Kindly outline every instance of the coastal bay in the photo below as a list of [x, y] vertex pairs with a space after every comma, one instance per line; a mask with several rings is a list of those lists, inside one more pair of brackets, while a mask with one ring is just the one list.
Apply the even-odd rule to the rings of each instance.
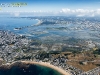
[[46, 62], [42, 62], [28, 61], [23, 61], [19, 62], [15, 62], [13, 63], [0, 66], [0, 75], [71, 75], [62, 69], [52, 65], [51, 64]]

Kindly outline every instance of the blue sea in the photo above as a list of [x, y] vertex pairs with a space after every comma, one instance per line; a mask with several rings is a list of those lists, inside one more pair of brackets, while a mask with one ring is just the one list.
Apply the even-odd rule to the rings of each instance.
[[22, 19], [24, 18], [3, 18], [5, 17], [2, 18], [1, 16], [0, 21], [0, 30], [5, 30], [13, 32], [17, 34], [27, 34], [28, 32], [28, 28], [25, 28], [21, 30], [14, 30], [14, 28], [18, 28], [23, 27], [30, 26], [35, 24], [39, 22], [36, 20], [31, 20], [26, 18]]
[[[51, 28], [55, 28], [57, 26], [48, 25], [47, 27], [46, 25], [40, 26], [42, 25], [38, 26], [36, 26], [34, 25], [38, 23], [38, 20], [34, 19], [24, 18], [8, 18], [0, 17], [0, 30], [10, 31], [16, 34], [20, 35], [24, 35], [28, 37], [37, 38], [39, 39], [43, 37], [55, 34], [56, 35], [60, 34], [60, 33], [52, 29], [52, 32], [51, 29], [48, 29], [48, 27]], [[19, 66], [13, 66], [12, 68], [8, 69], [0, 69], [0, 75], [61, 75], [61, 74], [54, 70], [53, 69], [38, 65], [33, 65], [29, 66], [26, 70], [26, 68], [19, 68]], [[15, 30], [15, 28], [23, 28], [20, 30]]]
[[63, 75], [58, 72], [50, 68], [38, 65], [29, 65], [28, 67], [24, 67], [14, 66], [9, 69], [0, 69], [0, 75]]
[[[46, 40], [48, 36], [49, 40], [60, 38], [59, 40], [62, 39], [67, 39], [72, 37], [77, 38], [81, 38], [85, 39], [83, 38], [87, 39], [94, 38], [98, 38], [94, 36], [92, 36], [92, 34], [96, 34], [98, 32], [90, 31], [89, 29], [85, 30], [87, 29], [78, 30], [78, 29], [75, 30], [76, 27], [80, 27], [80, 25], [71, 24], [63, 25], [58, 24], [54, 25], [48, 24], [50, 25], [40, 25], [36, 26], [35, 24], [39, 23], [37, 22], [39, 21], [35, 19], [25, 18], [18, 18], [18, 17], [16, 18], [0, 17], [0, 30], [6, 30], [16, 33], [14, 34], [24, 35], [28, 37], [36, 38], [39, 39], [44, 40], [44, 39]], [[14, 30], [14, 28], [23, 28], [19, 30]]]

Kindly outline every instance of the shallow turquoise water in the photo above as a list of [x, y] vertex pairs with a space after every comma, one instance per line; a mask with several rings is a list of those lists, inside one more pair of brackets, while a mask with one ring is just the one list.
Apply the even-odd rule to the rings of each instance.
[[4, 70], [5, 69], [0, 69], [0, 75], [62, 75], [60, 73], [50, 68], [38, 65], [30, 65], [28, 68], [16, 66], [14, 66], [10, 69], [6, 69]]

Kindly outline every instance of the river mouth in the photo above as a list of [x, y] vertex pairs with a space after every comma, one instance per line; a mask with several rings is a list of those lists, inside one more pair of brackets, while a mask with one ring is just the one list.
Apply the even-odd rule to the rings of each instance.
[[52, 69], [47, 67], [35, 64], [26, 64], [21, 62], [17, 62], [11, 65], [4, 65], [0, 67], [0, 75], [62, 75], [60, 73], [55, 70]]

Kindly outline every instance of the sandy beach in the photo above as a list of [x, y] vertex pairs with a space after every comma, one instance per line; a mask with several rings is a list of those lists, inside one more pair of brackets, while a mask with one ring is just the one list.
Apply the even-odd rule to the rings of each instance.
[[35, 64], [47, 67], [51, 68], [57, 71], [63, 75], [71, 75], [71, 74], [56, 66], [52, 65], [49, 63], [45, 62], [41, 62], [29, 61], [21, 61], [22, 63], [29, 64]]
[[35, 24], [37, 26], [41, 24], [41, 21], [39, 19], [35, 19], [39, 21], [37, 22], [39, 23]]

